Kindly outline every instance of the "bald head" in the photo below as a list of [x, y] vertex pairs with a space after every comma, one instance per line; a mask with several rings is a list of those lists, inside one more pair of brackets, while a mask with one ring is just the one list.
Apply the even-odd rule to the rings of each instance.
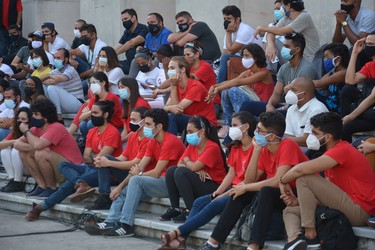
[[297, 93], [298, 92], [304, 92], [308, 95], [310, 96], [314, 96], [315, 92], [315, 86], [311, 78], [307, 77], [298, 77], [300, 78], [296, 78], [292, 83], [292, 89], [295, 89]]

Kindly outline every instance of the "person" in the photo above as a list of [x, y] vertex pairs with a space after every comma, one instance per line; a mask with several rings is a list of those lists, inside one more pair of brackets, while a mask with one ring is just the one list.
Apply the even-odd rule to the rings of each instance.
[[170, 126], [168, 131], [174, 134], [181, 133], [185, 128], [191, 116], [196, 115], [205, 117], [213, 126], [217, 125], [216, 117], [213, 103], [204, 102], [208, 92], [204, 86], [197, 80], [190, 78], [190, 66], [184, 57], [175, 56], [170, 60], [168, 73], [170, 76], [169, 80], [171, 87], [171, 91], [170, 96], [163, 110], [169, 111]]
[[[239, 218], [245, 206], [251, 203], [255, 195], [258, 194], [258, 208], [263, 208], [256, 210], [252, 229], [250, 233], [249, 244], [247, 249], [257, 250], [261, 248], [264, 244], [269, 226], [270, 226], [274, 210], [278, 211], [281, 218], [281, 211], [285, 208], [285, 204], [280, 198], [279, 179], [290, 169], [294, 166], [304, 161], [308, 160], [295, 142], [287, 138], [282, 139], [285, 129], [285, 117], [279, 112], [274, 111], [262, 113], [259, 117], [259, 122], [254, 132], [253, 145], [254, 148], [248, 168], [246, 170], [244, 183], [238, 185], [231, 189], [230, 193], [231, 197], [228, 202], [208, 241], [201, 246], [199, 250], [221, 249], [222, 245]], [[266, 179], [261, 178], [266, 174]]]
[[311, 17], [308, 13], [304, 11], [304, 2], [301, 0], [283, 0], [283, 7], [285, 12], [285, 16], [279, 21], [275, 27], [258, 26], [254, 32], [254, 36], [258, 35], [262, 32], [268, 32], [267, 37], [267, 46], [268, 44], [267, 55], [268, 59], [272, 62], [274, 62], [276, 57], [280, 59], [280, 63], [285, 64], [283, 63], [290, 61], [282, 57], [281, 51], [282, 43], [279, 43], [279, 40], [275, 40], [275, 35], [280, 35], [282, 36], [291, 33], [301, 33], [304, 37], [306, 41], [306, 48], [304, 51], [303, 57], [311, 62], [320, 46], [319, 40], [319, 36], [316, 28]]
[[203, 50], [202, 59], [208, 61], [211, 63], [216, 59], [220, 58], [221, 54], [219, 45], [215, 35], [212, 31], [207, 24], [201, 21], [194, 21], [190, 13], [186, 11], [182, 11], [177, 13], [175, 17], [176, 22], [180, 31], [171, 33], [168, 38], [168, 42], [174, 46], [175, 51], [176, 55], [183, 55], [183, 48], [187, 42], [197, 41], [201, 45]]
[[245, 172], [247, 168], [253, 151], [252, 140], [254, 135], [253, 132], [256, 128], [257, 123], [255, 117], [250, 113], [246, 111], [241, 111], [234, 114], [232, 118], [231, 137], [233, 141], [228, 158], [227, 162], [229, 169], [223, 181], [217, 189], [211, 194], [205, 195], [198, 198], [193, 203], [192, 208], [187, 219], [184, 224], [180, 226], [176, 229], [161, 236], [163, 245], [157, 250], [170, 249], [182, 249], [190, 233], [206, 224], [224, 210], [226, 204], [230, 198], [229, 194], [230, 186], [235, 186], [244, 181], [245, 176]]
[[[144, 114], [148, 109], [144, 107], [139, 107], [131, 111], [130, 118], [132, 124], [131, 131], [133, 132], [129, 137], [127, 145], [121, 155], [117, 157], [106, 155], [98, 156], [95, 160], [95, 165], [98, 169], [99, 187], [99, 192], [100, 194], [93, 204], [85, 207], [86, 208], [92, 210], [110, 209], [113, 200], [114, 200], [120, 195], [122, 190], [128, 183], [131, 176], [128, 173], [132, 166], [139, 164], [145, 153], [149, 139], [145, 137], [143, 132], [144, 120]], [[86, 197], [85, 192], [74, 196], [76, 200], [81, 196]], [[110, 185], [114, 182], [116, 186], [112, 191]]]
[[144, 107], [151, 110], [151, 107], [147, 101], [140, 95], [139, 91], [138, 82], [133, 78], [128, 77], [124, 77], [118, 82], [120, 99], [122, 103], [122, 111], [123, 129], [121, 133], [121, 139], [123, 143], [127, 142], [130, 135], [131, 135], [132, 131], [130, 123], [131, 121], [131, 111], [139, 107]]
[[25, 88], [25, 99], [24, 97], [25, 102], [26, 102], [31, 105], [32, 104], [37, 100], [46, 98], [45, 95], [43, 87], [43, 84], [39, 78], [34, 76], [30, 76], [26, 81]]
[[[285, 12], [283, 7], [282, 6], [282, 0], [276, 0], [274, 3], [274, 12], [273, 10], [274, 21], [267, 26], [270, 27], [276, 27], [277, 23], [285, 16]], [[262, 48], [263, 48], [265, 52], [267, 48], [267, 34], [269, 33], [265, 33], [262, 40]], [[280, 36], [279, 35], [275, 36], [275, 38], [280, 40], [283, 44], [284, 40], [284, 36]]]
[[48, 74], [41, 76], [41, 80], [44, 86], [46, 97], [52, 101], [56, 107], [59, 121], [63, 123], [63, 113], [76, 113], [79, 109], [83, 100], [83, 92], [82, 87], [81, 80], [78, 73], [73, 66], [70, 65], [69, 61], [70, 55], [68, 49], [61, 48], [56, 51], [54, 55], [54, 59], [55, 69]]
[[40, 213], [49, 209], [63, 200], [70, 195], [70, 202], [78, 202], [88, 197], [96, 191], [92, 187], [98, 186], [98, 170], [95, 165], [95, 160], [99, 157], [105, 155], [119, 156], [121, 152], [121, 145], [119, 131], [112, 125], [109, 122], [113, 114], [113, 110], [114, 102], [107, 100], [96, 102], [92, 108], [92, 118], [95, 127], [88, 133], [85, 149], [83, 156], [83, 164], [78, 164], [65, 161], [61, 162], [58, 166], [58, 169], [65, 178], [66, 180], [59, 188], [57, 191], [52, 194], [39, 204], [33, 204], [32, 210], [26, 214], [26, 219], [29, 221], [34, 221], [39, 219]]
[[254, 43], [261, 45], [261, 39], [259, 35], [253, 37], [254, 30], [251, 26], [242, 22], [241, 15], [241, 10], [237, 6], [233, 5], [228, 5], [222, 9], [224, 24], [225, 33], [224, 38], [222, 55], [220, 58], [220, 65], [217, 80], [218, 83], [221, 83], [227, 80], [227, 61], [232, 57], [240, 57], [241, 51], [245, 46], [249, 44]]
[[87, 25], [87, 23], [86, 21], [82, 19], [78, 19], [74, 24], [74, 31], [73, 29], [74, 38], [71, 45], [71, 49], [73, 49], [73, 50], [79, 47], [82, 43], [81, 38], [80, 40], [81, 35], [80, 30], [82, 26]]
[[[135, 213], [141, 199], [148, 199], [154, 197], [162, 198], [163, 197], [168, 197], [168, 193], [165, 178], [166, 169], [177, 164], [179, 159], [185, 150], [185, 147], [181, 140], [174, 135], [167, 132], [168, 126], [168, 113], [161, 109], [153, 109], [146, 112], [143, 130], [145, 137], [149, 138], [150, 140], [147, 146], [146, 152], [140, 163], [133, 166], [130, 171], [131, 177], [127, 186], [122, 191], [120, 195], [115, 199], [110, 208], [108, 216], [103, 223], [97, 224], [90, 226], [85, 226], [85, 231], [91, 234], [98, 235], [103, 235], [107, 237], [128, 237], [134, 235], [133, 228]], [[150, 163], [156, 167], [149, 168]]]
[[[284, 211], [284, 220], [285, 226], [288, 236], [288, 242], [285, 246], [285, 249], [307, 249], [296, 247], [303, 244], [311, 247], [321, 246], [317, 236], [315, 221], [315, 211], [318, 200], [320, 205], [341, 211], [348, 219], [353, 226], [365, 226], [369, 215], [375, 215], [375, 175], [368, 161], [358, 150], [348, 143], [341, 140], [342, 125], [341, 118], [337, 113], [331, 112], [327, 112], [315, 115], [311, 118], [312, 132], [307, 140], [307, 145], [310, 147], [320, 146], [325, 148], [325, 153], [321, 156], [313, 160], [301, 163], [288, 171], [280, 178], [279, 184], [283, 200], [289, 205]], [[296, 180], [297, 186], [298, 198], [296, 198], [288, 183]], [[325, 178], [314, 173], [325, 171]], [[304, 233], [301, 232], [303, 226]]]
[[[374, 123], [372, 112], [371, 111], [367, 117], [364, 112], [374, 104], [372, 97], [374, 95], [370, 95], [364, 100], [352, 111], [352, 103], [355, 102], [358, 97], [360, 97], [361, 93], [354, 85], [359, 83], [369, 78], [369, 83], [366, 82], [365, 85], [372, 86], [371, 83], [375, 77], [375, 34], [371, 34], [365, 38], [360, 39], [355, 43], [346, 73], [345, 81], [349, 86], [345, 86], [343, 89], [341, 99], [341, 114], [343, 117], [343, 125], [344, 123], [342, 139], [351, 142], [352, 140], [352, 134], [356, 132], [370, 131], [374, 129], [375, 124]], [[359, 72], [355, 72], [355, 66], [358, 56], [363, 51], [372, 60], [365, 64]]]
[[146, 35], [145, 42], [144, 46], [149, 49], [152, 53], [156, 53], [160, 46], [164, 44], [169, 44], [168, 41], [168, 37], [172, 32], [164, 26], [164, 22], [163, 17], [158, 13], [154, 12], [147, 15], [147, 26], [149, 33]]
[[7, 135], [11, 132], [11, 128], [13, 124], [14, 117], [15, 111], [16, 113], [18, 109], [22, 107], [29, 107], [29, 104], [22, 100], [21, 97], [20, 90], [16, 87], [9, 87], [5, 90], [4, 95], [4, 99], [5, 107], [6, 107], [0, 114], [0, 141], [1, 141], [6, 138]]
[[338, 43], [331, 43], [324, 48], [324, 66], [326, 74], [320, 79], [314, 80], [313, 81], [316, 88], [316, 98], [325, 104], [329, 111], [332, 111], [340, 113], [341, 112], [340, 105], [340, 98], [342, 90], [345, 84], [345, 80], [346, 70], [349, 62], [350, 56], [348, 47], [346, 45]]
[[54, 23], [50, 22], [44, 22], [41, 27], [43, 34], [43, 44], [44, 50], [50, 52], [53, 56], [57, 50], [61, 48], [70, 49], [70, 47], [66, 41], [62, 38], [58, 36], [58, 32], [56, 31]]
[[4, 72], [8, 77], [8, 80], [12, 80], [10, 78], [14, 73], [13, 69], [8, 65], [4, 63], [3, 64], [3, 59], [4, 58], [0, 57], [0, 71]]
[[50, 61], [48, 59], [47, 55], [44, 50], [44, 49], [40, 47], [40, 48], [33, 49], [30, 56], [32, 60], [32, 64], [35, 69], [31, 75], [40, 78], [44, 75], [46, 75], [50, 73], [51, 71], [50, 65]]
[[5, 104], [4, 93], [5, 95], [5, 90], [10, 87], [10, 85], [8, 81], [4, 78], [3, 79], [3, 74], [5, 77], [5, 74], [0, 72], [0, 104], [0, 112], [4, 111], [7, 108]]
[[241, 106], [240, 110], [247, 110], [251, 111], [254, 115], [259, 116], [259, 114], [265, 111], [269, 111], [278, 110], [285, 113], [285, 111], [289, 106], [281, 103], [280, 102], [282, 99], [284, 91], [284, 87], [289, 84], [295, 79], [302, 76], [312, 78], [310, 79], [314, 80], [318, 78], [317, 73], [312, 63], [305, 59], [303, 55], [306, 44], [305, 38], [302, 34], [298, 33], [292, 33], [285, 35], [285, 39], [284, 46], [282, 49], [283, 58], [288, 62], [281, 66], [277, 74], [277, 81], [273, 92], [267, 103], [263, 102], [245, 101]]
[[9, 182], [4, 186], [0, 188], [0, 191], [9, 193], [12, 192], [19, 192], [24, 191], [25, 187], [25, 183], [23, 182], [23, 178], [24, 166], [21, 160], [18, 150], [13, 147], [17, 139], [23, 135], [19, 127], [20, 123], [30, 124], [32, 113], [28, 107], [22, 107], [17, 110], [13, 124], [12, 131], [4, 140], [0, 142], [0, 152], [3, 165], [9, 178]]
[[170, 45], [164, 44], [160, 46], [156, 53], [156, 57], [159, 63], [159, 68], [164, 70], [164, 72], [167, 79], [168, 77], [168, 73], [167, 75], [168, 69], [168, 67], [170, 59], [171, 58], [174, 56], [174, 53]]
[[10, 65], [18, 52], [23, 46], [27, 46], [29, 41], [22, 36], [22, 31], [21, 26], [17, 24], [14, 24], [9, 26], [9, 31], [8, 29], [10, 41], [11, 42], [8, 51], [7, 55], [3, 55], [3, 62], [8, 65]]
[[98, 57], [98, 63], [94, 65], [96, 66], [94, 68], [94, 72], [96, 72], [100, 71], [106, 73], [108, 80], [110, 84], [109, 91], [114, 94], [119, 94], [118, 84], [119, 80], [125, 76], [120, 66], [120, 65], [117, 54], [113, 48], [109, 46], [106, 46], [101, 48]]
[[[126, 60], [120, 62], [123, 70], [125, 74], [129, 74], [130, 65], [136, 53], [136, 48], [139, 46], [144, 46], [145, 39], [147, 34], [148, 34], [148, 30], [147, 26], [138, 22], [138, 17], [136, 11], [132, 8], [126, 9], [121, 12], [121, 17], [122, 23], [125, 29], [123, 34], [119, 41], [114, 48], [118, 56], [124, 52], [126, 56]], [[130, 77], [136, 77], [134, 75]]]
[[207, 99], [210, 100], [221, 91], [221, 97], [224, 119], [224, 125], [219, 131], [219, 137], [223, 138], [227, 136], [233, 112], [238, 112], [241, 106], [246, 100], [267, 102], [272, 94], [274, 88], [274, 84], [271, 72], [266, 69], [266, 58], [263, 50], [258, 44], [249, 44], [244, 47], [242, 53], [243, 58], [242, 61], [243, 66], [247, 69], [234, 79], [226, 81], [216, 85], [211, 86], [208, 93]]
[[163, 70], [153, 65], [152, 54], [149, 49], [145, 48], [139, 48], [135, 56], [135, 61], [138, 67], [140, 72], [137, 74], [136, 79], [138, 83], [140, 95], [148, 101], [149, 105], [153, 108], [164, 108], [164, 100], [162, 94], [154, 94], [154, 90], [158, 87], [166, 80], [165, 75]]
[[47, 99], [35, 101], [30, 108], [33, 114], [31, 119], [30, 130], [26, 124], [20, 124], [20, 131], [24, 134], [16, 142], [14, 146], [20, 153], [21, 160], [38, 185], [34, 191], [28, 194], [29, 197], [37, 197], [40, 199], [45, 199], [55, 192], [57, 188], [56, 182], [61, 183], [63, 179], [57, 167], [60, 162], [67, 161], [79, 165], [82, 161], [82, 157], [77, 144], [73, 138], [62, 124], [58, 123], [56, 108], [52, 102]]
[[[177, 166], [170, 167], [167, 171], [166, 176], [166, 180], [171, 206], [164, 214], [160, 216], [160, 220], [171, 220], [176, 223], [181, 223], [185, 222], [187, 216], [193, 205], [194, 200], [201, 196], [213, 193], [221, 184], [226, 174], [226, 169], [225, 162], [226, 158], [220, 144], [216, 129], [210, 123], [206, 118], [198, 116], [194, 116], [189, 119], [186, 130], [186, 139], [189, 144], [179, 161]], [[185, 204], [185, 209], [180, 209], [180, 195], [183, 199]]]

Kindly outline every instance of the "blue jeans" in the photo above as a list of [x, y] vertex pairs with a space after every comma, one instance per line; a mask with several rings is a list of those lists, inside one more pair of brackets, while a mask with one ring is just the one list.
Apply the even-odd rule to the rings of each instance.
[[81, 181], [85, 182], [89, 185], [93, 187], [98, 187], [98, 172], [95, 167], [83, 164], [82, 165], [78, 165], [68, 162], [63, 162], [59, 164], [58, 169], [66, 179], [65, 183], [62, 184], [55, 193], [54, 193], [41, 203], [40, 206], [45, 210], [46, 210], [61, 202], [67, 197], [75, 192], [75, 184]]
[[11, 131], [11, 129], [1, 128], [0, 129], [0, 141], [4, 140], [8, 135]]
[[[266, 107], [267, 103], [266, 102], [256, 101], [246, 101], [241, 105], [240, 110], [241, 111], [247, 111], [258, 117], [261, 113], [266, 112]], [[286, 115], [287, 110], [276, 110], [285, 115]], [[278, 108], [282, 106], [283, 105], [279, 104], [274, 108]]]
[[75, 60], [76, 61], [78, 62], [78, 67], [77, 65], [76, 71], [80, 74], [85, 72], [90, 69], [90, 65], [81, 58], [80, 57], [76, 57]]
[[168, 197], [168, 192], [164, 176], [158, 178], [147, 176], [133, 176], [130, 180], [128, 186], [124, 188], [121, 194], [112, 204], [105, 222], [125, 223], [131, 226], [134, 224], [135, 214], [137, 208], [139, 204], [140, 200], [144, 200], [149, 199], [154, 197], [159, 198], [164, 198]]
[[187, 115], [181, 114], [176, 115], [172, 113], [170, 113], [168, 115], [169, 117], [169, 121], [168, 132], [173, 133], [171, 134], [177, 135], [177, 133], [179, 133], [181, 134], [183, 130], [185, 130], [188, 123], [188, 120], [192, 117]]
[[92, 120], [83, 120], [85, 121], [81, 121], [79, 125], [79, 129], [84, 140], [85, 142], [86, 140], [86, 138], [89, 130], [94, 127], [91, 121]]
[[[125, 179], [129, 172], [129, 170], [124, 170], [111, 167], [102, 167], [104, 168], [99, 168], [99, 193], [102, 194], [109, 195], [111, 190], [111, 186], [113, 185], [117, 185]], [[105, 155], [106, 158], [112, 161], [119, 161], [118, 159], [110, 155]]]
[[218, 76], [217, 79], [217, 83], [219, 83], [223, 82], [227, 80], [227, 62], [231, 57], [235, 58], [239, 58], [241, 57], [237, 55], [227, 54], [223, 54], [220, 59], [220, 63]]
[[217, 215], [221, 213], [224, 209], [228, 201], [232, 197], [228, 196], [230, 195], [219, 198], [215, 200], [211, 201], [211, 194], [203, 196], [196, 199], [191, 210], [187, 219], [184, 224], [178, 227], [182, 237], [185, 239], [187, 239], [190, 233], [195, 230], [205, 225], [213, 219]]

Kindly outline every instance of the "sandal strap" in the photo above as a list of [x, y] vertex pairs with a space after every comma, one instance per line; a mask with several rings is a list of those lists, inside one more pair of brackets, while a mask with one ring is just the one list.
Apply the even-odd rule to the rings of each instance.
[[162, 235], [161, 238], [161, 239], [163, 246], [170, 247], [170, 243], [171, 241], [170, 237], [168, 233], [166, 233]]

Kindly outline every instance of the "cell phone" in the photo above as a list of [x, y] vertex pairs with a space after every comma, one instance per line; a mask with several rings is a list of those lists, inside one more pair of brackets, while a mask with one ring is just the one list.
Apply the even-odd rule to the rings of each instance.
[[213, 192], [211, 195], [211, 200], [214, 200], [217, 195], [216, 196]]

